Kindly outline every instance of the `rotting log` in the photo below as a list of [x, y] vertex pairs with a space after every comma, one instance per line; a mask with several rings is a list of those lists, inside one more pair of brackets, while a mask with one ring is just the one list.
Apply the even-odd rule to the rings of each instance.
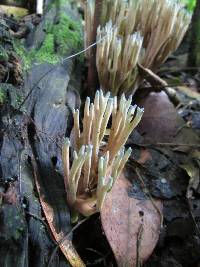
[[[63, 50], [62, 43], [67, 36], [67, 32], [55, 35], [54, 22], [58, 23], [60, 17], [66, 15], [63, 21], [67, 22], [68, 17], [73, 19], [73, 12], [67, 3], [61, 6], [60, 1], [46, 1], [49, 6], [40, 23], [35, 26], [28, 16], [27, 20], [31, 30], [25, 37], [24, 42], [13, 40], [9, 35], [0, 41], [5, 51], [16, 50], [19, 59], [23, 60], [23, 81], [18, 84], [7, 75], [9, 71], [7, 69], [0, 85], [0, 174], [0, 266], [15, 267], [46, 267], [56, 244], [51, 232], [45, 220], [34, 179], [35, 169], [33, 165], [33, 157], [36, 162], [44, 197], [47, 203], [52, 206], [54, 215], [52, 224], [58, 232], [68, 233], [71, 229], [69, 212], [65, 200], [64, 186], [62, 176], [61, 157], [60, 148], [64, 137], [69, 135], [72, 125], [72, 109], [80, 106], [79, 93], [80, 86], [79, 71], [76, 60], [71, 59], [63, 62], [62, 59], [74, 52], [74, 45], [66, 40], [67, 49]], [[58, 250], [50, 266], [69, 266], [65, 257]], [[42, 54], [46, 48], [44, 44], [51, 50], [47, 53]], [[8, 48], [7, 40], [14, 45]], [[43, 31], [49, 21], [48, 30]], [[38, 59], [44, 54], [46, 58]], [[32, 58], [28, 57], [31, 51]], [[66, 14], [61, 14], [60, 10]]]

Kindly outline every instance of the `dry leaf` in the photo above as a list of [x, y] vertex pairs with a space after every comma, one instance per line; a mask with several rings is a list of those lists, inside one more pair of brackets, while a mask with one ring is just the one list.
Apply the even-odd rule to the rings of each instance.
[[[138, 263], [146, 261], [153, 251], [159, 237], [161, 221], [161, 216], [162, 205], [160, 201], [155, 201], [154, 205], [150, 200], [141, 200], [133, 198], [128, 194], [131, 184], [122, 174], [111, 191], [107, 196], [101, 214], [102, 225], [109, 243], [112, 249], [119, 267], [134, 267], [138, 266]], [[156, 205], [160, 212], [153, 206]]]
[[142, 119], [138, 127], [139, 132], [141, 133], [144, 139], [144, 142], [156, 143], [170, 143], [181, 144], [199, 144], [199, 139], [195, 134], [192, 129], [184, 127], [185, 123], [183, 119], [180, 117], [172, 103], [170, 101], [166, 93], [163, 92], [159, 93], [151, 93], [144, 99], [138, 104], [143, 107], [145, 111]]
[[137, 161], [138, 163], [142, 165], [146, 163], [147, 161], [151, 161], [152, 159], [151, 153], [150, 153], [148, 149], [141, 149], [140, 157]]

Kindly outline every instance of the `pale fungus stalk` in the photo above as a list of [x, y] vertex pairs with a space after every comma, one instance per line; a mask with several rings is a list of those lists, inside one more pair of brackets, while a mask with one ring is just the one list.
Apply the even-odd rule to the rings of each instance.
[[69, 156], [69, 152], [70, 142], [68, 137], [64, 142], [62, 152], [63, 165], [64, 169], [64, 180], [65, 188], [69, 189], [69, 171], [70, 167]]
[[80, 146], [80, 133], [79, 118], [79, 110], [77, 109], [78, 110], [73, 110], [74, 126], [73, 130], [74, 130], [75, 145], [75, 149], [76, 151], [79, 150]]
[[[96, 92], [94, 104], [90, 102], [90, 98], [86, 99], [84, 111], [83, 126], [82, 132], [80, 131], [79, 120], [79, 110], [73, 112], [74, 119], [73, 140], [73, 160], [70, 168], [69, 152], [70, 144], [69, 138], [64, 141], [62, 154], [64, 173], [64, 182], [67, 195], [67, 201], [72, 210], [76, 210], [85, 216], [88, 216], [101, 210], [107, 194], [112, 188], [117, 179], [120, 175], [132, 151], [130, 147], [126, 152], [124, 146], [130, 134], [138, 124], [143, 114], [143, 109], [131, 105], [132, 97], [126, 98], [122, 95], [118, 105], [117, 102], [117, 97], [111, 98], [109, 92], [104, 96], [102, 90]], [[107, 129], [111, 118], [112, 120], [111, 130]], [[110, 133], [107, 140], [105, 137], [108, 131]]]
[[41, 15], [43, 14], [43, 7], [44, 1], [42, 0], [37, 0], [36, 9], [36, 14]]
[[[95, 5], [94, 0], [87, 0], [87, 5], [84, 6], [85, 12], [84, 11], [85, 15], [85, 47], [89, 47], [91, 45], [93, 37], [92, 38], [93, 32], [93, 25], [94, 19]], [[89, 59], [90, 57], [91, 50], [90, 49], [86, 51], [86, 54]]]
[[[155, 71], [179, 45], [189, 25], [192, 16], [183, 8], [179, 1], [175, 0], [128, 0], [124, 1], [118, 0], [103, 0], [102, 6], [100, 23], [98, 27], [96, 39], [97, 43], [96, 58], [96, 65], [101, 88], [105, 91], [111, 90], [112, 95], [121, 95], [123, 92], [127, 94], [135, 92], [141, 82], [143, 77], [139, 75], [137, 64], [139, 63], [144, 67]], [[94, 14], [95, 0], [86, 0], [85, 15], [86, 19], [85, 23], [86, 45], [91, 44], [90, 38], [93, 24], [95, 19]]]

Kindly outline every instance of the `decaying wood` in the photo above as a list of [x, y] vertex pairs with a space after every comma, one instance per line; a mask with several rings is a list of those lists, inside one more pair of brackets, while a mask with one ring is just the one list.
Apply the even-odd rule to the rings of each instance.
[[[47, 224], [44, 224], [43, 212], [35, 184], [33, 158], [35, 158], [40, 178], [40, 186], [42, 189], [42, 196], [47, 203], [51, 205], [53, 213], [50, 223], [58, 237], [57, 242], [61, 237], [59, 233], [63, 233], [62, 237], [71, 230], [70, 215], [65, 202], [66, 199], [64, 189], [64, 185], [62, 177], [61, 156], [61, 145], [65, 136], [69, 135], [71, 130], [72, 114], [72, 109], [79, 107], [80, 103], [78, 90], [80, 87], [74, 61], [68, 59], [68, 61], [52, 65], [47, 63], [33, 64], [29, 70], [23, 73], [23, 83], [19, 87], [14, 80], [13, 85], [0, 83], [1, 92], [5, 92], [6, 99], [4, 105], [0, 105], [0, 122], [1, 126], [0, 135], [0, 170], [1, 174], [0, 185], [0, 266], [34, 267], [35, 266], [45, 267], [48, 263], [55, 246], [55, 240]], [[29, 48], [43, 41], [45, 36], [43, 29], [45, 16], [50, 16], [52, 20], [56, 17], [57, 12], [46, 13], [43, 19], [38, 25], [32, 25], [32, 30], [27, 37], [29, 41]], [[66, 258], [70, 259], [70, 253], [65, 248], [65, 257], [57, 251], [50, 267], [58, 266], [62, 267], [69, 266]], [[83, 264], [76, 265], [79, 256], [71, 261], [72, 266], [84, 266]]]

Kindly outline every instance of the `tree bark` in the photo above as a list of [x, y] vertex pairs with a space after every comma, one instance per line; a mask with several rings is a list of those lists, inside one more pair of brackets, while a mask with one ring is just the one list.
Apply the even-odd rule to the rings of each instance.
[[188, 58], [188, 66], [191, 67], [200, 67], [200, 0], [197, 0], [195, 9], [193, 14], [191, 28], [191, 36], [189, 53]]

